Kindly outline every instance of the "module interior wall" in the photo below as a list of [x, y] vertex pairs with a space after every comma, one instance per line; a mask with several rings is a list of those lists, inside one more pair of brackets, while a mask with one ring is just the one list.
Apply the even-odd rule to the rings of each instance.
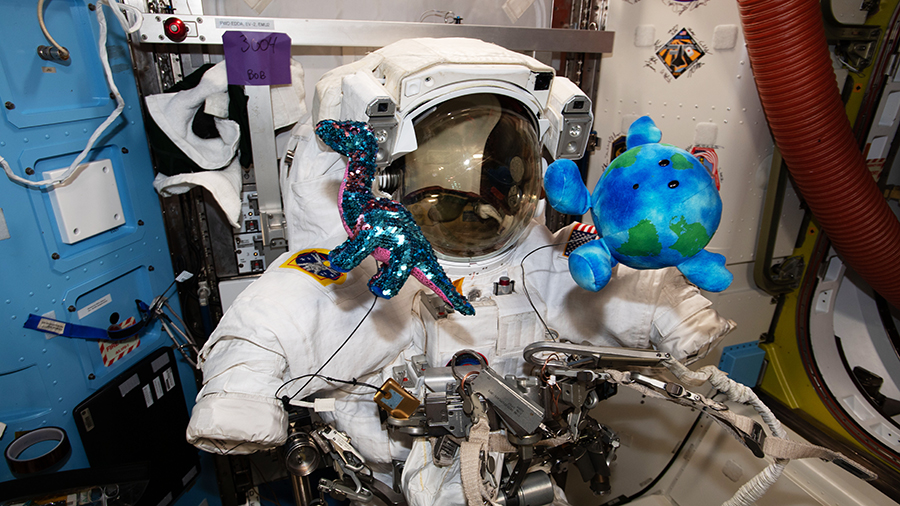
[[[603, 57], [598, 95], [595, 107], [595, 129], [601, 142], [590, 166], [588, 185], [592, 189], [612, 157], [612, 141], [625, 134], [632, 120], [644, 115], [650, 115], [663, 133], [663, 141], [685, 149], [700, 145], [714, 148], [718, 156], [723, 214], [719, 229], [707, 249], [725, 255], [730, 265], [753, 260], [774, 145], [760, 104], [742, 35], [736, 2], [717, 2], [702, 0], [688, 3], [671, 0], [610, 0], [608, 30], [616, 33], [615, 47], [612, 54]], [[681, 29], [687, 29], [704, 54], [676, 78], [656, 53]], [[791, 253], [802, 216], [796, 196], [789, 187], [774, 256], [786, 256]], [[723, 47], [721, 33], [737, 32], [733, 48]], [[701, 134], [712, 129], [716, 132], [713, 136]]]

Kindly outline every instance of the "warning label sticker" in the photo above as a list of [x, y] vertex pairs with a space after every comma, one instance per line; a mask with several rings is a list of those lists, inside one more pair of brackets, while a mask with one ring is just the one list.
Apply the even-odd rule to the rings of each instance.
[[140, 339], [137, 335], [130, 338], [119, 341], [111, 342], [107, 342], [103, 341], [99, 342], [99, 348], [104, 366], [109, 367], [129, 353], [138, 348], [140, 344]]

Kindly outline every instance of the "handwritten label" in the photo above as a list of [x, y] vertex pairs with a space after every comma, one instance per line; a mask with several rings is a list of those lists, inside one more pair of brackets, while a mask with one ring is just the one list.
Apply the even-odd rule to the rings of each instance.
[[290, 64], [291, 41], [289, 36], [283, 33], [252, 32], [246, 31], [227, 31], [223, 36], [223, 43], [228, 81], [232, 85], [278, 85], [291, 83]]

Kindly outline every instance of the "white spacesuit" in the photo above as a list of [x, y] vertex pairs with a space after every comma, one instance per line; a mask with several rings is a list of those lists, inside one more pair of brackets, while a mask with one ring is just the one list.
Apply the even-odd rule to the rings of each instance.
[[[434, 317], [429, 309], [431, 291], [412, 279], [391, 300], [375, 300], [365, 284], [377, 269], [371, 257], [345, 275], [327, 267], [325, 254], [346, 239], [336, 202], [347, 162], [317, 139], [310, 124], [297, 126], [290, 144], [294, 162], [282, 166], [282, 184], [291, 248], [234, 302], [201, 352], [204, 381], [187, 432], [189, 442], [205, 450], [222, 453], [247, 453], [284, 444], [289, 420], [278, 395], [293, 395], [307, 380], [291, 382], [279, 391], [285, 381], [318, 371], [362, 320], [353, 336], [320, 373], [326, 376], [380, 385], [414, 356], [424, 355], [431, 366], [444, 366], [459, 349], [479, 351], [497, 373], [523, 375], [522, 349], [528, 344], [548, 339], [547, 326], [562, 339], [577, 343], [659, 349], [681, 359], [702, 355], [735, 325], [710, 309], [710, 302], [675, 269], [635, 270], [619, 264], [608, 286], [598, 293], [584, 292], [570, 277], [565, 254], [590, 232], [572, 225], [552, 235], [540, 222], [540, 145], [523, 133], [531, 113], [514, 105], [506, 94], [492, 95], [479, 88], [480, 95], [423, 107], [414, 121], [418, 150], [394, 163], [401, 180], [393, 194], [410, 209], [434, 247], [449, 278], [474, 306], [475, 316]], [[336, 397], [336, 411], [321, 415], [350, 436], [353, 444], [380, 477], [393, 460], [407, 460], [410, 442], [391, 439], [383, 428], [371, 387], [346, 387], [315, 378], [297, 397]], [[388, 56], [423, 48], [421, 41], [413, 46], [391, 47], [325, 76], [318, 87], [313, 113], [316, 120], [337, 116], [342, 76], [372, 71], [401, 89], [401, 78], [389, 75]], [[407, 480], [407, 496], [411, 504], [427, 504], [442, 484]], [[541, 71], [548, 69], [537, 62], [490, 45], [478, 46], [482, 59], [522, 61]], [[441, 503], [464, 503], [458, 486], [443, 489]], [[403, 473], [422, 472], [427, 463], [418, 458]], [[503, 276], [513, 288], [494, 291]], [[540, 129], [534, 121], [532, 138], [538, 139]], [[465, 65], [479, 62], [471, 56]]]

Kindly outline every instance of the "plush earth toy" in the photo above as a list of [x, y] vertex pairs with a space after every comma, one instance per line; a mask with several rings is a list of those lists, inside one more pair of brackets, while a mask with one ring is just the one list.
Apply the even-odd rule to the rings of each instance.
[[578, 285], [590, 291], [599, 291], [609, 282], [612, 267], [618, 262], [637, 269], [649, 269], [677, 266], [687, 279], [702, 289], [714, 292], [722, 291], [730, 285], [733, 276], [725, 267], [725, 257], [703, 249], [710, 241], [720, 222], [722, 203], [711, 175], [697, 159], [686, 151], [670, 145], [659, 143], [662, 134], [650, 118], [646, 116], [635, 121], [629, 129], [626, 141], [627, 151], [615, 158], [605, 171], [591, 195], [584, 184], [577, 166], [569, 160], [558, 160], [548, 167], [543, 181], [548, 201], [553, 208], [565, 214], [580, 215], [590, 210], [600, 238], [578, 247], [569, 257], [569, 271]]

